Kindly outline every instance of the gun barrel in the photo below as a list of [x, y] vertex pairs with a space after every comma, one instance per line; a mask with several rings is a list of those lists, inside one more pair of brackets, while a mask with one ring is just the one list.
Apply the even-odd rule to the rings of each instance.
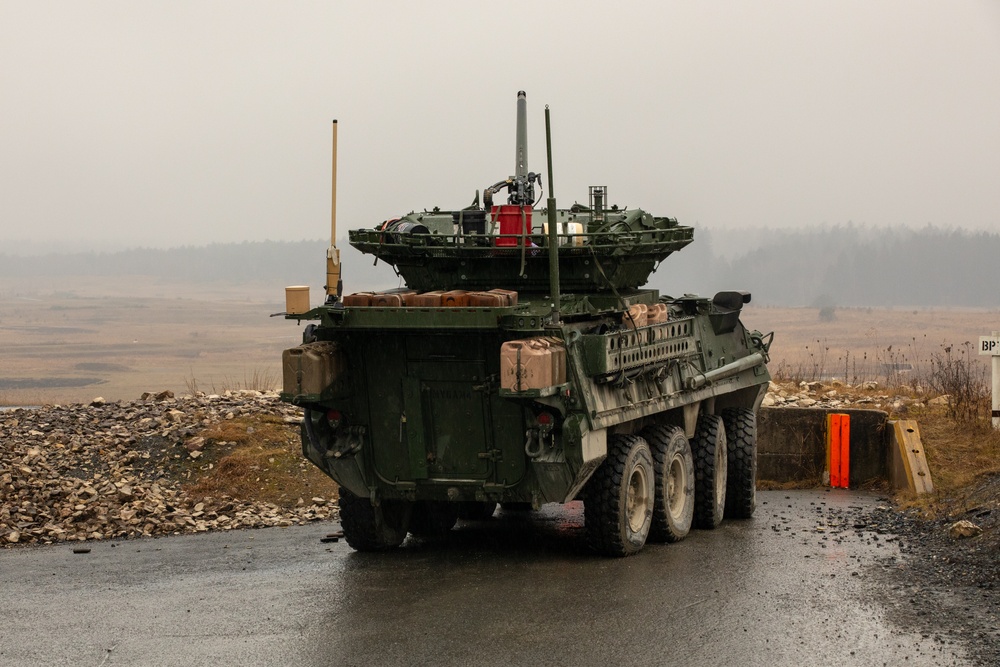
[[527, 161], [528, 161], [527, 148], [526, 92], [522, 91], [518, 91], [517, 98], [516, 137], [516, 155], [515, 170], [514, 174], [515, 178], [523, 178], [528, 174]]

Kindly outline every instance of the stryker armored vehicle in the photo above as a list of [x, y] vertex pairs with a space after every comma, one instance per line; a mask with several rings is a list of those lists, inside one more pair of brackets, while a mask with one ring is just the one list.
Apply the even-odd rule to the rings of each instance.
[[[347, 543], [359, 551], [397, 548], [407, 536], [441, 535], [458, 521], [491, 518], [498, 504], [511, 511], [583, 499], [587, 541], [597, 552], [618, 557], [638, 552], [647, 541], [672, 542], [684, 538], [692, 527], [716, 528], [724, 517], [748, 518], [755, 509], [756, 414], [770, 378], [766, 365], [772, 335], [747, 330], [738, 318], [749, 293], [723, 291], [710, 298], [687, 295], [675, 298], [642, 287], [657, 264], [692, 241], [693, 229], [639, 209], [609, 205], [606, 187], [590, 187], [586, 204], [558, 210], [553, 194], [549, 110], [545, 111], [548, 170], [547, 209], [535, 210], [542, 176], [527, 170], [526, 97], [518, 92], [514, 175], [485, 188], [469, 208], [412, 213], [348, 234], [351, 246], [392, 266], [406, 286], [385, 291], [343, 294], [336, 238], [336, 120], [334, 124], [333, 218], [325, 303], [311, 309], [305, 287], [287, 287], [286, 319], [307, 320], [302, 344], [283, 353], [283, 400], [303, 408], [303, 454], [340, 485], [340, 520]], [[506, 190], [506, 203], [495, 203], [493, 197]]]

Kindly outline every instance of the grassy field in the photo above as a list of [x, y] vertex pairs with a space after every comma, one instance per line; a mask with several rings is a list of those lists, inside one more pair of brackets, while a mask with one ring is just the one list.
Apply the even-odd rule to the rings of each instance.
[[194, 386], [209, 393], [231, 388], [278, 386], [281, 351], [302, 339], [298, 325], [268, 315], [284, 310], [282, 285], [273, 288], [216, 285], [207, 289], [186, 283], [160, 284], [139, 277], [128, 283], [94, 280], [76, 280], [55, 285], [0, 285], [0, 404], [23, 405], [88, 401], [98, 395], [110, 400], [138, 398], [143, 391], [159, 392], [166, 389], [187, 394]]
[[[280, 381], [280, 352], [301, 340], [301, 326], [269, 315], [283, 310], [283, 285], [200, 285], [179, 281], [168, 283], [138, 276], [128, 281], [88, 278], [25, 282], [0, 281], [0, 404], [25, 405], [89, 401], [98, 395], [110, 400], [137, 398], [143, 391], [189, 393], [193, 387], [210, 393], [235, 388], [276, 388]], [[932, 356], [949, 346], [961, 353], [963, 344], [1000, 328], [1000, 314], [996, 311], [910, 309], [838, 309], [821, 319], [817, 309], [759, 307], [749, 304], [742, 317], [748, 327], [775, 333], [770, 367], [773, 375], [806, 379], [841, 379], [853, 384], [867, 380], [918, 381]], [[313, 304], [320, 299], [320, 288], [313, 288]]]
[[972, 364], [981, 369], [987, 368], [974, 349], [966, 349], [967, 345], [975, 345], [979, 337], [1000, 328], [1000, 310], [902, 308], [888, 309], [858, 308], [838, 308], [821, 319], [817, 308], [754, 308], [752, 304], [745, 309], [743, 320], [748, 327], [775, 333], [769, 368], [774, 376], [808, 380], [838, 379], [852, 385], [871, 380], [897, 385], [923, 381], [929, 372], [932, 358], [943, 356], [947, 347], [957, 356], [972, 354]]

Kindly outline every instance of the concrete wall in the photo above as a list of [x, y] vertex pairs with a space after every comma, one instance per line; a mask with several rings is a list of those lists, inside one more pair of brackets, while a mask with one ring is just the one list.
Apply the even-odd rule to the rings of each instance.
[[884, 411], [851, 409], [833, 410], [810, 408], [762, 407], [758, 415], [758, 479], [780, 483], [798, 481], [824, 483], [823, 474], [826, 467], [826, 414], [833, 412], [850, 415], [850, 487], [856, 487], [875, 480], [886, 480], [889, 476], [889, 430], [887, 426], [888, 415]]

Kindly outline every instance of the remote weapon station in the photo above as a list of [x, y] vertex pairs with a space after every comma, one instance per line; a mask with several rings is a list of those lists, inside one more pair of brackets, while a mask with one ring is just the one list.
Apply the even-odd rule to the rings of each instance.
[[467, 209], [414, 213], [348, 234], [351, 246], [392, 266], [406, 286], [386, 291], [343, 294], [336, 234], [336, 120], [334, 126], [333, 219], [325, 304], [311, 309], [306, 287], [287, 288], [286, 319], [308, 320], [301, 345], [283, 352], [283, 400], [303, 408], [303, 454], [339, 484], [341, 523], [349, 545], [363, 551], [392, 549], [410, 533], [423, 537], [449, 531], [457, 521], [491, 518], [499, 503], [506, 511], [583, 499], [587, 542], [598, 552], [614, 556], [632, 555], [649, 542], [672, 542], [684, 538], [692, 527], [713, 528], [725, 517], [748, 518], [755, 510], [756, 414], [770, 378], [766, 365], [772, 336], [745, 329], [738, 316], [750, 293], [733, 291], [706, 298], [690, 295], [673, 298], [642, 287], [658, 263], [693, 240], [693, 229], [639, 209], [610, 206], [606, 187], [590, 186], [587, 204], [558, 209], [553, 190], [549, 110], [545, 111], [548, 163], [546, 207], [536, 210], [542, 175], [527, 170], [526, 93], [517, 94], [515, 175], [488, 186]]

